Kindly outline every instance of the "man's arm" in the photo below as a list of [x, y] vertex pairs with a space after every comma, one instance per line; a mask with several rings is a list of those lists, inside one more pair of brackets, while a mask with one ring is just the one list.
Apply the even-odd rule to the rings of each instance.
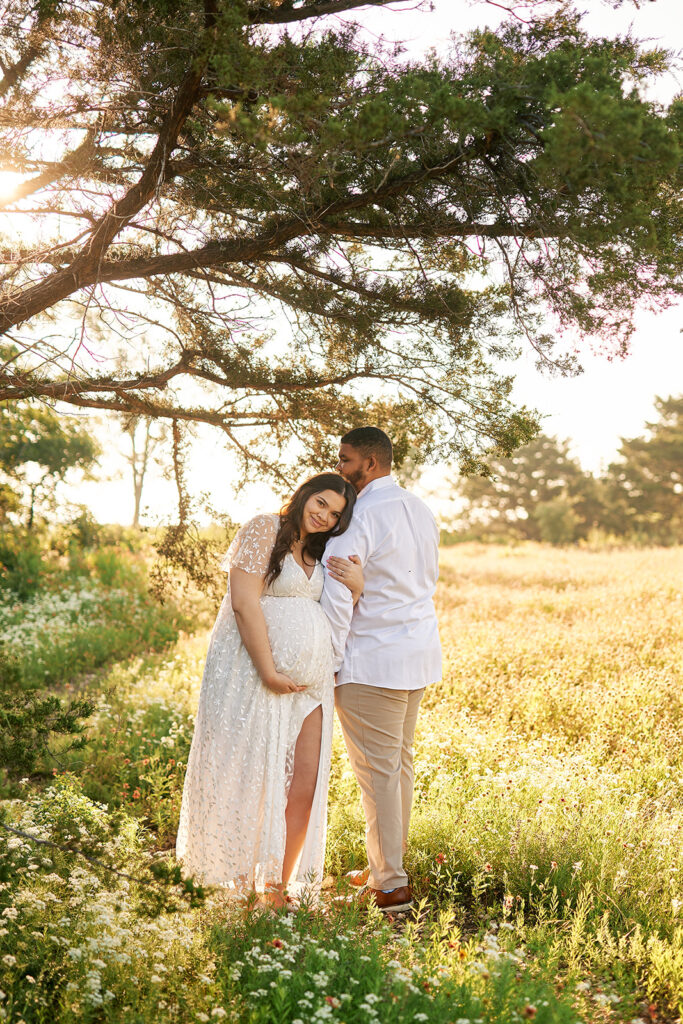
[[[348, 588], [340, 582], [333, 579], [326, 571], [323, 591], [320, 604], [330, 623], [334, 656], [334, 672], [338, 672], [343, 660], [346, 641], [350, 627], [354, 607], [352, 595]], [[341, 536], [332, 538], [327, 543], [323, 560], [324, 565], [329, 555], [348, 557], [353, 554], [359, 557], [361, 565], [365, 567], [370, 548], [369, 536], [361, 521], [352, 519], [349, 529]]]

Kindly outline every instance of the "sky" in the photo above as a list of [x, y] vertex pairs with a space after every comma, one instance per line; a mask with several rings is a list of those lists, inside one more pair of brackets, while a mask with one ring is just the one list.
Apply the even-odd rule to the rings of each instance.
[[[569, 440], [572, 452], [586, 469], [598, 473], [615, 458], [621, 438], [643, 434], [645, 422], [654, 418], [654, 397], [683, 393], [683, 304], [658, 314], [640, 312], [627, 358], [611, 360], [586, 348], [579, 354], [585, 373], [575, 378], [545, 378], [535, 368], [531, 353], [504, 366], [516, 375], [513, 399], [534, 407], [543, 415], [543, 431]], [[486, 24], [494, 27], [505, 15], [495, 6], [461, 0], [435, 0], [432, 13], [416, 9], [417, 3], [396, 2], [391, 9], [370, 9], [354, 14], [369, 35], [404, 41], [410, 55], [447, 47], [450, 34]], [[221, 448], [218, 434], [202, 430], [193, 448], [189, 476], [190, 487], [209, 492], [214, 505], [241, 522], [261, 509], [276, 509], [278, 501], [266, 485], [256, 485], [235, 496], [232, 485], [236, 471]], [[629, 1], [616, 11], [599, 0], [584, 0], [585, 25], [591, 32], [612, 35], [632, 30], [635, 36], [680, 51], [683, 47], [683, 22], [680, 17], [681, 0], [641, 0], [639, 10]], [[103, 465], [104, 473], [121, 473], [115, 480], [85, 484], [71, 491], [72, 499], [87, 503], [99, 520], [128, 522], [132, 514], [132, 489], [111, 435]], [[149, 523], [172, 512], [173, 490], [157, 469], [149, 480], [143, 499]], [[451, 510], [443, 467], [426, 471], [421, 489], [440, 516], [447, 518]], [[683, 89], [683, 79], [670, 74], [659, 82], [653, 97], [665, 101]]]

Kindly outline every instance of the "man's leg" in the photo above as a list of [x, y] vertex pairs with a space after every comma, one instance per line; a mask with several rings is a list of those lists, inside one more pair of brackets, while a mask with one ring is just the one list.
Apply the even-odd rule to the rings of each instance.
[[337, 710], [352, 767], [360, 786], [366, 821], [366, 841], [370, 871], [369, 885], [376, 889], [393, 889], [407, 884], [407, 877], [403, 869], [402, 753], [405, 723], [410, 691], [381, 688], [362, 684], [348, 683], [337, 687], [335, 694]]
[[402, 806], [403, 852], [406, 849], [413, 795], [414, 781], [413, 758], [413, 741], [420, 702], [424, 693], [423, 689], [409, 691], [403, 730], [403, 738], [401, 756], [401, 796]]

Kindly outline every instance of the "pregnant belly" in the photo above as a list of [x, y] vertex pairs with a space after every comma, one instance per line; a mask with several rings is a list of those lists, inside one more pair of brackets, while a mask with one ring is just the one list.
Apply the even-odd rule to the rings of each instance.
[[266, 596], [261, 601], [274, 660], [277, 670], [286, 674], [299, 684], [307, 686], [307, 693], [317, 699], [321, 698], [323, 688], [331, 685], [333, 672], [330, 630], [327, 619], [318, 602], [308, 598], [298, 597], [274, 597]]

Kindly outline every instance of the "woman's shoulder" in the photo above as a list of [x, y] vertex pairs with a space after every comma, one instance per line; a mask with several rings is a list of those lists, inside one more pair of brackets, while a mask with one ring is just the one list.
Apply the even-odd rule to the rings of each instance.
[[279, 519], [278, 514], [260, 514], [253, 517], [241, 526], [234, 537], [226, 555], [221, 562], [221, 567], [225, 572], [233, 568], [244, 568], [248, 571], [265, 570], [270, 552], [275, 542], [278, 533]]
[[250, 519], [240, 528], [239, 533], [243, 535], [247, 534], [251, 535], [256, 534], [268, 535], [277, 533], [280, 518], [277, 513], [260, 513]]

